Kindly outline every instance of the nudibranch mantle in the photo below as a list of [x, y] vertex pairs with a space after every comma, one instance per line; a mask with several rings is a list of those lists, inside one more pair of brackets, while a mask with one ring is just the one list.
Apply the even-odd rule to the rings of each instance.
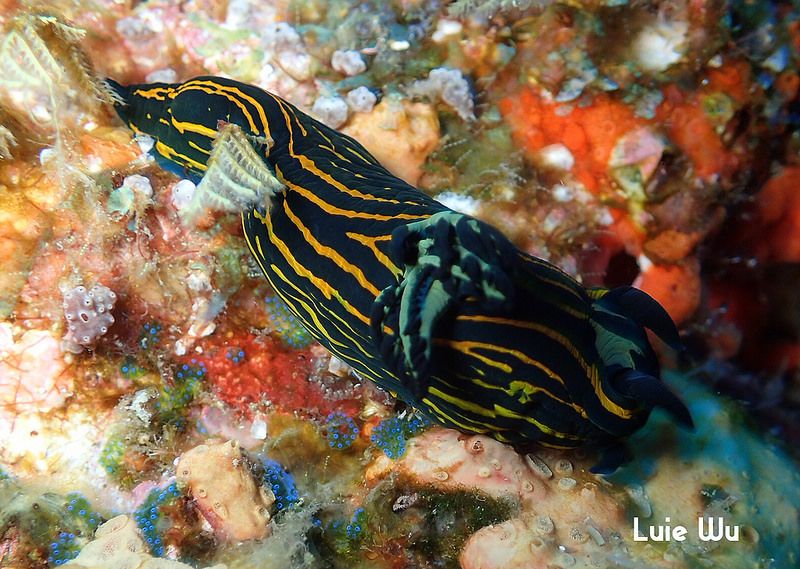
[[485, 434], [522, 448], [534, 443], [557, 448], [591, 447], [610, 450], [596, 471], [613, 471], [621, 457], [619, 441], [642, 426], [655, 406], [662, 406], [682, 424], [692, 426], [687, 407], [659, 380], [659, 365], [644, 328], [649, 328], [673, 347], [680, 344], [676, 328], [660, 304], [632, 287], [587, 289], [552, 264], [518, 250], [499, 230], [474, 218], [453, 211], [388, 172], [357, 141], [318, 122], [279, 97], [250, 85], [215, 77], [200, 77], [178, 84], [121, 85], [108, 80], [117, 97], [116, 111], [132, 130], [155, 138], [154, 155], [163, 166], [199, 182], [195, 205], [240, 212], [245, 239], [270, 285], [315, 339], [362, 376], [377, 383], [437, 423], [465, 432]]

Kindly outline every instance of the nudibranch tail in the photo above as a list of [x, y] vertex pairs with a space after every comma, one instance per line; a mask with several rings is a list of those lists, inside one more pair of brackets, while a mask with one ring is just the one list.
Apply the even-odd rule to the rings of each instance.
[[589, 292], [592, 297], [592, 322], [596, 335], [596, 346], [603, 362], [607, 387], [647, 412], [656, 407], [664, 408], [682, 427], [693, 428], [693, 423], [689, 411], [680, 399], [670, 391], [659, 378], [660, 369], [657, 357], [646, 335], [645, 328], [649, 328], [672, 348], [681, 349], [681, 344], [677, 329], [668, 314], [652, 297], [633, 287], [626, 286], [613, 289], [595, 289]]
[[680, 425], [689, 429], [694, 429], [694, 424], [690, 412], [683, 402], [656, 377], [636, 370], [626, 370], [618, 380], [628, 394], [643, 405], [653, 408], [660, 407], [667, 411]]

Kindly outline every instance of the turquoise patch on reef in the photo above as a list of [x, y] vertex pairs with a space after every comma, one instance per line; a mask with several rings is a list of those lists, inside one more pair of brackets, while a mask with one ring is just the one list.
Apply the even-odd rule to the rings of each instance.
[[[795, 567], [800, 559], [800, 530], [797, 525], [800, 508], [800, 475], [794, 462], [779, 444], [764, 440], [764, 436], [749, 427], [746, 415], [736, 404], [710, 391], [696, 376], [664, 372], [664, 381], [687, 402], [697, 428], [694, 434], [677, 433], [670, 419], [659, 411], [654, 412], [645, 428], [633, 435], [628, 442], [636, 451], [636, 458], [607, 478], [610, 483], [634, 490], [652, 511], [650, 518], [655, 523], [669, 515], [673, 524], [681, 523], [679, 517], [688, 517], [687, 522], [697, 523], [695, 512], [674, 511], [675, 495], [664, 495], [665, 480], [659, 478], [660, 469], [685, 469], [692, 472], [691, 485], [696, 483], [698, 496], [709, 515], [724, 515], [727, 525], [738, 525], [743, 532], [756, 531], [757, 539], [749, 539], [743, 534], [740, 542], [724, 542], [701, 557], [714, 560], [714, 567], [750, 567], [753, 559], [772, 560], [763, 567]], [[697, 550], [688, 542], [671, 544], [683, 549], [689, 559], [698, 558]], [[647, 517], [640, 504], [631, 515]]]

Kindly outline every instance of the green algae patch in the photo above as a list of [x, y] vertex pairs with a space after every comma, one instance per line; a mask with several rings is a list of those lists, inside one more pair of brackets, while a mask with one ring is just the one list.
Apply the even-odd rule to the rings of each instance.
[[435, 559], [439, 558], [450, 559], [453, 567], [457, 567], [457, 558], [466, 539], [481, 528], [506, 521], [517, 513], [517, 506], [512, 500], [492, 498], [482, 492], [476, 491], [459, 490], [450, 492], [442, 492], [431, 489], [425, 489], [419, 492], [419, 507], [425, 514], [424, 526], [425, 530], [414, 548], [428, 557]]
[[493, 498], [482, 492], [467, 490], [442, 491], [431, 487], [418, 485], [397, 477], [390, 477], [380, 483], [367, 494], [361, 506], [350, 510], [330, 507], [319, 512], [320, 521], [311, 536], [323, 557], [334, 559], [334, 567], [350, 566], [353, 562], [366, 563], [365, 567], [400, 566], [426, 567], [432, 562], [441, 567], [458, 568], [458, 556], [466, 540], [478, 530], [489, 525], [501, 523], [519, 514], [519, 505], [515, 500]]

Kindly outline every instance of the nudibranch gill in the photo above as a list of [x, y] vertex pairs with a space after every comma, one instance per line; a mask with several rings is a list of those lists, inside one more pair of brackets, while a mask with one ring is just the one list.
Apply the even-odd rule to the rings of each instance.
[[356, 371], [417, 409], [434, 422], [467, 433], [481, 433], [521, 448], [536, 444], [563, 449], [587, 446], [608, 451], [596, 470], [612, 471], [620, 460], [619, 441], [642, 426], [655, 406], [662, 406], [684, 425], [691, 426], [689, 410], [659, 379], [659, 365], [644, 328], [648, 328], [673, 347], [680, 344], [675, 326], [660, 304], [632, 287], [588, 289], [550, 263], [522, 252], [494, 227], [448, 208], [388, 172], [359, 142], [322, 124], [279, 97], [253, 86], [209, 75], [177, 84], [158, 83], [123, 86], [109, 79], [118, 114], [133, 131], [154, 138], [153, 153], [161, 164], [199, 182], [198, 192], [209, 205], [240, 211], [245, 239], [268, 282], [315, 339]]

